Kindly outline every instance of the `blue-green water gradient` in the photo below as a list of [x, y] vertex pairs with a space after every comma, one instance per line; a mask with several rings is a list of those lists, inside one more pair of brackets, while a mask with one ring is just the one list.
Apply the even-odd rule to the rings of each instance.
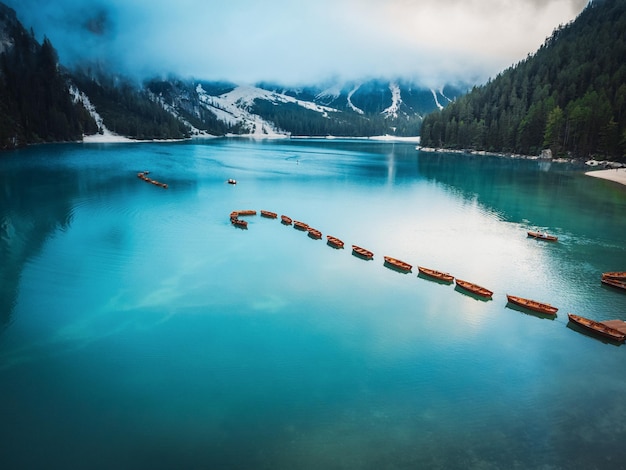
[[[583, 175], [582, 170], [569, 164], [464, 155], [420, 153], [410, 144], [357, 141], [258, 141], [220, 139], [166, 144], [48, 145], [0, 155], [0, 460], [2, 468], [93, 468], [97, 469], [242, 468], [266, 469], [543, 468], [559, 469], [622, 468], [626, 457], [626, 347], [604, 342], [567, 324], [568, 311], [598, 320], [626, 319], [626, 293], [600, 285], [601, 272], [626, 269], [626, 187]], [[444, 271], [494, 290], [493, 300], [479, 300], [454, 287], [417, 277], [417, 264]], [[230, 225], [231, 210], [270, 210], [305, 222], [324, 233], [322, 241], [261, 215], [247, 217], [246, 231]], [[560, 309], [555, 320], [507, 306], [506, 293], [551, 303]], [[403, 274], [383, 266], [385, 254], [413, 264], [413, 272]], [[532, 228], [558, 235], [558, 243], [540, 242], [525, 235]], [[136, 178], [143, 169], [169, 186], [165, 190]], [[374, 251], [371, 262], [351, 255], [351, 243]], [[325, 244], [327, 233], [343, 240], [347, 247], [339, 250]]]

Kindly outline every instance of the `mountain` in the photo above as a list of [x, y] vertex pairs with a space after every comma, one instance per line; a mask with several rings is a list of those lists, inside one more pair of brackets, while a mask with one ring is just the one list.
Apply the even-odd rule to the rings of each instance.
[[569, 155], [580, 157], [595, 155], [610, 159], [626, 159], [626, 2], [622, 0], [595, 0], [589, 4], [574, 21], [557, 29], [535, 54], [503, 72], [483, 86], [476, 87], [443, 110], [427, 115], [423, 122], [421, 140], [422, 146], [452, 149], [470, 149], [536, 155], [544, 149], [550, 149], [553, 155]]
[[205, 132], [216, 136], [227, 133], [262, 136], [282, 135], [303, 136], [368, 136], [386, 134], [405, 136], [418, 136], [422, 118], [425, 114], [452, 101], [463, 93], [465, 89], [450, 87], [436, 91], [409, 82], [373, 80], [360, 83], [342, 83], [294, 88], [265, 83], [254, 85], [238, 85], [224, 82], [190, 81], [169, 78], [164, 80], [153, 79], [144, 85], [166, 108], [193, 127], [195, 133]]
[[151, 79], [141, 82], [117, 75], [98, 63], [84, 64], [70, 71], [62, 66], [50, 41], [45, 37], [41, 45], [35, 40], [34, 33], [25, 31], [12, 9], [0, 3], [0, 148], [12, 148], [32, 143], [60, 141], [79, 141], [86, 135], [107, 134], [138, 139], [179, 139], [203, 135], [220, 136], [230, 134], [260, 136], [326, 136], [363, 137], [378, 135], [418, 136], [424, 115], [436, 109], [441, 109], [466, 92], [467, 86], [447, 86], [434, 90], [408, 80], [365, 80], [357, 82], [314, 84], [297, 88], [268, 83], [248, 85], [173, 77]]
[[64, 71], [58, 67], [58, 59], [50, 41], [46, 39], [40, 45], [34, 38], [33, 34], [26, 31], [16, 17], [15, 11], [0, 3], [0, 149], [12, 148], [30, 143], [58, 141], [74, 141], [82, 139], [84, 133], [95, 132], [96, 128], [95, 123], [83, 107], [72, 101]]

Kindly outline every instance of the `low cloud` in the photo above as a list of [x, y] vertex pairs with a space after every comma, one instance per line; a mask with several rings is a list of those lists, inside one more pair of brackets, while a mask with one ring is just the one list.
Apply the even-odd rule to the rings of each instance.
[[458, 81], [480, 83], [535, 51], [555, 28], [574, 19], [587, 4], [587, 0], [357, 0], [322, 0], [296, 5], [290, 0], [207, 2], [203, 0], [99, 0], [8, 0], [27, 29], [32, 27], [39, 39], [46, 35], [57, 49], [63, 63], [70, 65], [86, 60], [99, 61], [120, 72], [142, 76], [169, 73], [206, 79], [224, 79], [240, 82], [273, 81], [287, 84], [310, 83], [333, 76], [345, 79], [400, 76], [415, 79], [432, 86]]

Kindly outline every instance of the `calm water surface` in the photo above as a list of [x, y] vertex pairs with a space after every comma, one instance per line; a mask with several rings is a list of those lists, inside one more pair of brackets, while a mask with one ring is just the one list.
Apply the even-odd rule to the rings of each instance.
[[[565, 469], [624, 468], [626, 457], [626, 347], [604, 342], [567, 325], [568, 311], [599, 320], [626, 319], [626, 293], [600, 285], [601, 271], [626, 270], [626, 187], [584, 176], [578, 168], [534, 161], [418, 153], [413, 145], [369, 142], [217, 140], [197, 143], [42, 146], [0, 155], [0, 464], [3, 469], [45, 468], [140, 469], [201, 468], [307, 469], [528, 468]], [[384, 267], [383, 255], [448, 272], [494, 290], [493, 300], [479, 300], [453, 287]], [[241, 209], [270, 210], [305, 222], [323, 232], [324, 240], [314, 240], [294, 228], [260, 216], [248, 217], [247, 231], [231, 226], [228, 213]], [[559, 306], [557, 319], [545, 319], [506, 305], [506, 292]], [[369, 262], [325, 244], [326, 233], [374, 251], [375, 259]], [[526, 230], [538, 228], [560, 236], [558, 244], [527, 239]], [[142, 169], [170, 186], [167, 190], [145, 183], [135, 176]]]

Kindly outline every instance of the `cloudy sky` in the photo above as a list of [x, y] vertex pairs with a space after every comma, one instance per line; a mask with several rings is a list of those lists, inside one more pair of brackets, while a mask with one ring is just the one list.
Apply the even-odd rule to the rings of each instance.
[[558, 25], [572, 21], [582, 10], [589, 0], [218, 0], [3, 0], [17, 11], [18, 17], [27, 28], [33, 28], [39, 41], [46, 35], [57, 49], [62, 62], [68, 65], [85, 58], [96, 59], [122, 72], [141, 76], [169, 73], [206, 79], [222, 79], [245, 83], [268, 80], [286, 84], [314, 83], [328, 78], [357, 79], [372, 77], [399, 77], [414, 78], [432, 87], [458, 81], [481, 83], [534, 52]]

